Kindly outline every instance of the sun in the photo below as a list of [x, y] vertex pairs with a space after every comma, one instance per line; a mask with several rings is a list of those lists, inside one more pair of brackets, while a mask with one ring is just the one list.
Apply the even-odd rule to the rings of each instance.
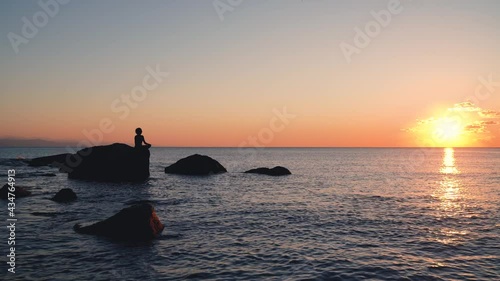
[[463, 141], [462, 138], [464, 135], [464, 127], [460, 119], [456, 118], [446, 117], [442, 117], [444, 118], [437, 119], [432, 129], [432, 137], [434, 141], [440, 144], [447, 145], [458, 145]]
[[463, 102], [448, 108], [439, 107], [434, 110], [429, 117], [422, 119], [417, 119], [416, 124], [403, 131], [408, 132], [413, 139], [408, 139], [421, 146], [430, 147], [460, 147], [483, 146], [491, 143], [495, 137], [493, 133], [497, 128], [491, 126], [498, 125], [497, 120], [491, 120], [491, 116], [497, 116], [497, 111], [483, 109], [478, 107], [471, 102]]

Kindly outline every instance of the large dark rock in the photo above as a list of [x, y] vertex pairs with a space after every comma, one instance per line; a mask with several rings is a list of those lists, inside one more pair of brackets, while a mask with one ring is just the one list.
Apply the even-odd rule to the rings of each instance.
[[291, 173], [288, 169], [280, 166], [277, 166], [271, 169], [269, 168], [258, 168], [249, 170], [244, 173], [247, 173], [262, 174], [266, 175], [275, 176], [290, 175]]
[[69, 178], [102, 181], [120, 182], [125, 181], [143, 181], [149, 178], [149, 161], [150, 153], [147, 148], [134, 148], [125, 144], [115, 143], [115, 144], [104, 146], [97, 146], [80, 150], [74, 157], [78, 162], [74, 163], [68, 174]]
[[67, 153], [63, 153], [65, 154], [61, 154], [49, 156], [44, 157], [34, 158], [28, 161], [28, 165], [37, 167], [40, 166], [56, 166], [58, 167], [68, 161], [71, 161], [67, 159], [73, 154]]
[[77, 195], [76, 194], [72, 189], [68, 188], [62, 188], [52, 199], [52, 200], [57, 202], [64, 203], [73, 201], [77, 199]]
[[171, 165], [165, 168], [165, 173], [173, 174], [192, 175], [208, 175], [221, 173], [228, 172], [219, 162], [215, 160], [210, 157], [203, 155], [195, 154], [182, 159]]
[[153, 239], [160, 235], [164, 228], [164, 226], [160, 221], [156, 214], [152, 205], [145, 203], [143, 203], [123, 209], [113, 216], [103, 221], [87, 226], [82, 227], [78, 224], [74, 225], [74, 230], [79, 233], [98, 235], [107, 237], [118, 240], [135, 241], [145, 241]]
[[[31, 192], [20, 186], [18, 186], [14, 185], [15, 189], [14, 196], [15, 194], [15, 198], [26, 197], [32, 194], [31, 193]], [[0, 198], [3, 199], [8, 199], [8, 192], [13, 193], [9, 191], [9, 187], [11, 187], [7, 184], [5, 184], [0, 190]]]
[[149, 161], [150, 153], [147, 147], [136, 148], [120, 143], [103, 146], [96, 146], [80, 150], [74, 154], [61, 154], [31, 159], [28, 164], [32, 166], [42, 166], [46, 165], [51, 166], [58, 167], [60, 171], [68, 173], [69, 178], [76, 179], [117, 182], [128, 181], [143, 181], [149, 178]]

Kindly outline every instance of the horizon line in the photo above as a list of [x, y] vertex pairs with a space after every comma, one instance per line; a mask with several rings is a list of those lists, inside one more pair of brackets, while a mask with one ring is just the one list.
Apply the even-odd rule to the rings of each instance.
[[[226, 146], [153, 146], [150, 148], [219, 148], [252, 149], [270, 149], [274, 148], [281, 149], [285, 148], [298, 149], [314, 149], [345, 148], [354, 149], [352, 148], [369, 149], [385, 148], [390, 149], [424, 149], [431, 148], [429, 149], [456, 148], [458, 149], [463, 148], [482, 148], [487, 149], [496, 148], [500, 148], [500, 146], [460, 146], [456, 147], [452, 146], [438, 146], [434, 147], [418, 146], [280, 146], [258, 147], [248, 147]], [[75, 146], [0, 146], [0, 148], [69, 148], [75, 148]], [[106, 144], [101, 145], [95, 145], [98, 146], [106, 146]]]

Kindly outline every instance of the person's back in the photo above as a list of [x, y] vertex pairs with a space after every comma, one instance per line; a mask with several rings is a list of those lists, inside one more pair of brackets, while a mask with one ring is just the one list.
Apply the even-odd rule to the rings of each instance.
[[143, 140], [144, 142], [144, 137], [141, 135], [136, 135], [134, 139], [135, 139], [135, 147], [138, 148], [136, 147], [141, 147], [142, 145]]

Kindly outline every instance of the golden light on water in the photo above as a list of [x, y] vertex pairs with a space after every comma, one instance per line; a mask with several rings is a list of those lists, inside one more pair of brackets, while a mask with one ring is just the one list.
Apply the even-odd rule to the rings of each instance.
[[444, 178], [440, 182], [440, 197], [443, 209], [448, 210], [455, 210], [458, 206], [456, 202], [461, 196], [460, 184], [460, 180], [454, 176], [460, 173], [455, 164], [454, 148], [445, 148], [444, 150], [443, 161], [442, 166], [440, 171]]
[[[441, 165], [440, 172], [443, 178], [439, 183], [438, 187], [434, 192], [434, 196], [439, 200], [439, 204], [437, 208], [439, 218], [440, 217], [457, 217], [463, 210], [463, 201], [465, 194], [462, 189], [463, 189], [461, 181], [459, 176], [460, 172], [456, 164], [455, 151], [453, 148], [445, 148], [443, 152], [442, 167]], [[468, 234], [467, 231], [455, 229], [450, 227], [446, 227], [441, 230], [436, 239], [438, 241], [444, 244], [450, 244], [457, 243], [461, 239], [460, 237]]]
[[457, 209], [457, 207], [459, 207], [456, 203], [457, 200], [460, 199], [461, 194], [460, 193], [460, 188], [459, 181], [457, 180], [450, 179], [446, 179], [442, 181], [441, 182], [441, 203], [442, 207], [445, 207], [443, 209], [451, 211]]
[[455, 164], [454, 149], [452, 148], [445, 148], [444, 151], [443, 163], [441, 169], [441, 173], [444, 174], [458, 174], [459, 172]]

